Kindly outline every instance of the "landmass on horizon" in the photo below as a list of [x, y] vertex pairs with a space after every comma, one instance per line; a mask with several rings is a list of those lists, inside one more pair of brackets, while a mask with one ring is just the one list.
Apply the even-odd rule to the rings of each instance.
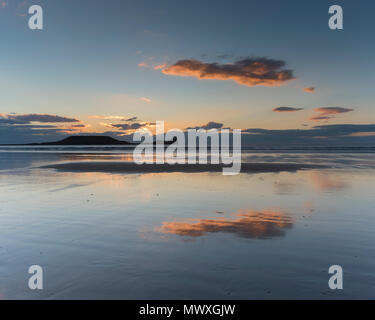
[[[125, 145], [134, 146], [138, 145], [137, 143], [127, 142], [129, 141], [118, 140], [112, 137], [108, 136], [103, 136], [87, 135], [89, 136], [82, 135], [77, 136], [70, 136], [61, 140], [52, 142], [37, 143], [21, 144], [8, 144], [11, 145], [24, 145], [33, 146], [56, 145], [67, 145], [65, 146], [74, 145]], [[165, 141], [164, 144], [171, 144], [177, 140], [173, 139], [173, 141]]]
[[109, 136], [88, 136], [81, 135], [77, 136], [71, 136], [66, 138], [59, 141], [52, 142], [38, 143], [33, 143], [29, 145], [137, 145], [134, 143], [128, 142], [126, 141], [118, 140]]

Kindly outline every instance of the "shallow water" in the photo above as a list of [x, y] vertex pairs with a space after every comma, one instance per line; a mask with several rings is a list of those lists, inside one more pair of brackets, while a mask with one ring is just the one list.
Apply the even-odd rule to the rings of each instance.
[[[0, 298], [5, 299], [292, 299], [342, 299], [373, 298], [375, 291], [375, 221], [374, 216], [375, 154], [248, 152], [243, 155], [244, 162], [284, 162], [324, 164], [331, 168], [275, 173], [242, 174], [235, 176], [224, 176], [220, 173], [172, 173], [120, 174], [85, 172], [62, 172], [38, 167], [48, 164], [73, 161], [131, 161], [130, 152], [46, 151], [13, 152], [7, 150], [0, 153]], [[36, 264], [42, 266], [44, 271], [44, 290], [31, 291], [28, 287], [28, 267]], [[328, 286], [328, 268], [332, 265], [341, 265], [344, 271], [344, 289], [332, 291]]]

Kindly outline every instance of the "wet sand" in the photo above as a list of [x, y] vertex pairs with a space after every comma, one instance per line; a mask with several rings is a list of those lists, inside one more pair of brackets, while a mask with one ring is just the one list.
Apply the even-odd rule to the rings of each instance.
[[[132, 155], [117, 151], [101, 153], [77, 151], [60, 152], [0, 152], [0, 299], [225, 299], [370, 299], [374, 293], [375, 276], [373, 192], [375, 188], [375, 154], [248, 153], [243, 155], [242, 172], [250, 173], [227, 177], [222, 175], [221, 166], [203, 165], [137, 165], [130, 162]], [[44, 267], [44, 290], [28, 290], [28, 268], [35, 264]], [[328, 269], [332, 265], [341, 265], [344, 271], [344, 290], [330, 290]]]
[[[54, 169], [64, 172], [91, 172], [114, 173], [156, 173], [179, 172], [189, 173], [210, 172], [221, 172], [226, 167], [221, 164], [177, 164], [173, 165], [167, 164], [144, 164], [140, 165], [130, 162], [95, 161], [93, 162], [74, 162], [62, 163], [43, 166], [39, 168]], [[326, 166], [320, 165], [289, 163], [241, 163], [241, 173], [279, 172], [292, 172], [300, 170], [326, 168]]]

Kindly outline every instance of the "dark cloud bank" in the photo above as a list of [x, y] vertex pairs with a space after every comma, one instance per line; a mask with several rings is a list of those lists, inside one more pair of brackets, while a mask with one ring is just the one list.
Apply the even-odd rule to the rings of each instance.
[[[321, 125], [303, 129], [273, 130], [258, 128], [248, 128], [242, 130], [242, 143], [244, 146], [251, 145], [284, 145], [286, 146], [295, 144], [308, 146], [313, 145], [346, 146], [375, 145], [375, 124], [336, 124], [332, 125]], [[56, 126], [60, 123], [73, 123], [73, 126], [81, 126], [79, 120], [75, 119], [52, 115], [39, 115], [35, 114], [25, 115], [4, 115], [0, 114], [0, 144], [17, 144], [46, 142], [59, 140], [71, 135], [66, 129]], [[144, 126], [148, 123], [135, 123], [115, 124], [110, 127], [117, 130], [114, 130], [101, 133], [85, 133], [88, 135], [107, 135], [121, 140], [132, 141], [132, 135], [126, 130], [134, 130]], [[322, 116], [328, 116], [351, 111], [351, 109], [340, 108], [336, 107], [318, 109]], [[220, 129], [224, 128], [224, 124], [219, 122], [209, 121], [208, 123], [198, 126], [190, 127], [190, 129]]]

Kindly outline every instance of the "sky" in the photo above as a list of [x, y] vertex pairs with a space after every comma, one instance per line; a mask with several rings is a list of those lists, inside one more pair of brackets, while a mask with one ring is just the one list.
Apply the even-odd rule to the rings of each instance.
[[[374, 92], [375, 43], [373, 39], [375, 5], [374, 1], [318, 0], [314, 1], [280, 0], [246, 1], [118, 0], [0, 0], [0, 143], [22, 143], [50, 141], [72, 134], [104, 134], [126, 139], [138, 128], [152, 129], [155, 121], [164, 120], [167, 129], [178, 128], [183, 130], [190, 127], [215, 128], [227, 127], [243, 130], [249, 143], [261, 143], [265, 141], [318, 143], [333, 142], [351, 143], [375, 141], [375, 114], [373, 102]], [[341, 5], [344, 12], [344, 30], [332, 30], [328, 28], [329, 5]], [[30, 30], [28, 8], [32, 5], [40, 5], [43, 9], [43, 30]]]

